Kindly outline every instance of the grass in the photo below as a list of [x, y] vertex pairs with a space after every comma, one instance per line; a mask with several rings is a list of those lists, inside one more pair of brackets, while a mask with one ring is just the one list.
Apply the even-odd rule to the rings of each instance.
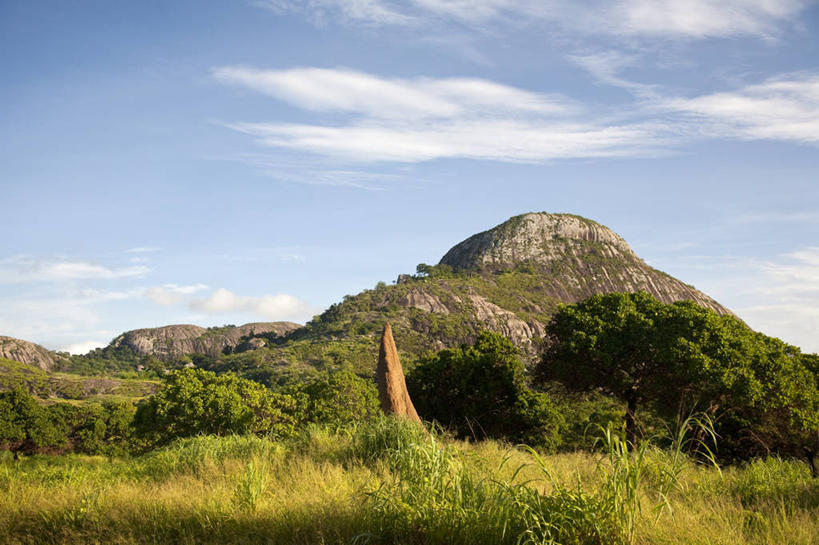
[[533, 451], [496, 442], [464, 443], [389, 418], [335, 431], [313, 426], [287, 443], [253, 437], [198, 437], [178, 440], [167, 447], [130, 460], [74, 455], [55, 457], [37, 456], [14, 461], [8, 453], [0, 455], [0, 543], [295, 543], [516, 544], [521, 543], [601, 544], [815, 544], [819, 531], [819, 482], [811, 478], [805, 464], [772, 458], [720, 471], [674, 452], [647, 447], [631, 452], [624, 451], [613, 435], [598, 454], [582, 452], [542, 456]]

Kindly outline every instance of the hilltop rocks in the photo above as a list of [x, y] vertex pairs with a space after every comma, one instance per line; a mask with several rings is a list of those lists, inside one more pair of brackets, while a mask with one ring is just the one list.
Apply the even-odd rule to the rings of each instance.
[[646, 291], [665, 304], [687, 299], [721, 314], [732, 314], [729, 310], [698, 290], [650, 266], [637, 256], [624, 239], [608, 228], [588, 219], [566, 214], [530, 213], [514, 217], [489, 230], [472, 236], [453, 247], [441, 259], [440, 264], [448, 265], [456, 271], [476, 271], [487, 275], [521, 267], [542, 272], [546, 285], [542, 294], [565, 303], [574, 303], [599, 293]]
[[36, 366], [45, 371], [48, 371], [54, 367], [58, 359], [53, 353], [41, 346], [31, 342], [5, 336], [0, 336], [0, 358], [4, 358], [22, 363]]
[[412, 421], [420, 423], [420, 419], [413, 405], [406, 387], [405, 379], [393, 337], [391, 326], [387, 322], [383, 330], [376, 373], [376, 378], [382, 410], [387, 414], [393, 414], [407, 418]]
[[[254, 334], [272, 333], [278, 336], [283, 336], [302, 326], [291, 322], [258, 322], [243, 325], [207, 329], [199, 326], [186, 324], [134, 330], [121, 334], [110, 343], [108, 348], [114, 349], [122, 347], [129, 348], [139, 355], [153, 355], [164, 360], [171, 360], [186, 354], [199, 353], [215, 357], [223, 353], [226, 347], [235, 348], [243, 336]], [[250, 343], [255, 346], [261, 343]]]
[[494, 228], [472, 236], [450, 249], [439, 262], [456, 270], [473, 269], [499, 269], [511, 267], [529, 261], [543, 264], [562, 257], [568, 252], [576, 255], [597, 253], [602, 257], [636, 257], [633, 251], [621, 237], [606, 227], [584, 218], [565, 214], [527, 213], [510, 219]]

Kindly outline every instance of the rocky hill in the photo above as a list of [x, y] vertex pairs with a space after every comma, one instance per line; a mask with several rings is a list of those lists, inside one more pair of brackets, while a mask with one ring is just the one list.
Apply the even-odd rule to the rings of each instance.
[[[199, 353], [214, 357], [221, 356], [226, 348], [234, 348], [239, 344], [242, 337], [252, 335], [271, 334], [276, 337], [285, 335], [303, 326], [290, 322], [257, 322], [242, 325], [207, 328], [186, 324], [134, 330], [126, 332], [118, 336], [103, 350], [116, 351], [125, 348], [139, 355], [153, 355], [164, 360], [171, 360], [186, 354]], [[266, 342], [260, 339], [250, 344], [250, 348], [261, 348]]]
[[[400, 275], [395, 285], [380, 283], [374, 289], [346, 297], [303, 328], [292, 332], [281, 342], [252, 354], [253, 366], [281, 369], [306, 363], [319, 368], [335, 365], [350, 365], [362, 372], [374, 367], [377, 356], [377, 336], [386, 320], [392, 324], [397, 345], [405, 361], [411, 362], [421, 353], [473, 341], [479, 331], [487, 328], [501, 333], [512, 339], [532, 359], [536, 356], [549, 320], [559, 304], [576, 302], [598, 293], [647, 291], [665, 303], [689, 299], [723, 314], [731, 312], [700, 291], [646, 264], [615, 231], [590, 220], [567, 214], [530, 213], [515, 217], [489, 230], [470, 237], [449, 250], [436, 266], [419, 265], [417, 275]], [[240, 355], [235, 357], [237, 367], [250, 366]]]
[[528, 264], [538, 269], [552, 272], [550, 295], [567, 302], [576, 302], [597, 293], [646, 291], [665, 303], [681, 300], [690, 300], [723, 314], [731, 312], [708, 296], [676, 279], [649, 266], [639, 258], [624, 240], [612, 230], [595, 222], [578, 216], [564, 214], [530, 213], [515, 217], [487, 231], [475, 235], [456, 245], [444, 255], [439, 263], [451, 267], [456, 271], [477, 271], [488, 273], [506, 270]]
[[60, 358], [52, 352], [41, 346], [31, 342], [5, 336], [0, 336], [0, 358], [4, 358], [18, 362], [35, 366], [45, 371], [51, 370], [58, 362]]

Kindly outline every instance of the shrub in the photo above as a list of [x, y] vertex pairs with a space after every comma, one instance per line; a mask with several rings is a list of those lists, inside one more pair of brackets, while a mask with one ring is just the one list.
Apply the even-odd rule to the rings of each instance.
[[237, 377], [231, 373], [220, 375], [200, 369], [184, 369], [171, 372], [163, 378], [163, 388], [138, 408], [135, 418], [136, 430], [150, 444], [163, 444], [175, 438], [204, 434], [222, 435], [252, 433], [281, 437], [290, 435], [294, 432], [296, 424], [303, 418], [303, 408], [293, 396], [287, 394], [273, 393], [260, 384]]
[[501, 438], [552, 449], [559, 445], [563, 419], [547, 395], [529, 389], [525, 383], [524, 367], [519, 357], [519, 351], [508, 339], [496, 333], [485, 331], [480, 334], [472, 346], [443, 350], [420, 360], [414, 369], [408, 374], [407, 383], [413, 401], [420, 415], [427, 419], [434, 420], [451, 429], [460, 437]]

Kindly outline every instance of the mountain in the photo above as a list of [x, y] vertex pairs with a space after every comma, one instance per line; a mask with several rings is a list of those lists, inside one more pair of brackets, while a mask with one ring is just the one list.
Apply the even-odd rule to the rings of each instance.
[[59, 361], [60, 357], [43, 347], [31, 342], [5, 336], [0, 336], [0, 358], [3, 358], [14, 361], [35, 366], [45, 371], [51, 370]]
[[612, 230], [593, 221], [577, 216], [564, 214], [530, 213], [515, 217], [487, 231], [474, 235], [450, 249], [439, 262], [457, 271], [478, 271], [491, 274], [528, 264], [552, 272], [549, 294], [565, 302], [576, 302], [598, 293], [646, 291], [665, 304], [680, 300], [691, 300], [723, 315], [731, 312], [703, 293], [666, 274], [651, 267], [638, 257], [625, 241]]
[[[153, 355], [164, 360], [171, 360], [186, 354], [200, 353], [213, 357], [221, 356], [226, 348], [234, 349], [243, 337], [254, 335], [268, 334], [277, 337], [285, 335], [303, 326], [290, 322], [257, 322], [242, 325], [206, 328], [187, 324], [133, 330], [124, 333], [115, 338], [103, 351], [116, 352], [124, 348], [140, 356]], [[266, 343], [260, 339], [250, 345], [249, 348], [260, 348]]]
[[400, 275], [394, 284], [379, 283], [376, 287], [353, 296], [347, 296], [304, 327], [252, 354], [234, 356], [225, 363], [240, 368], [268, 368], [273, 375], [292, 366], [323, 368], [336, 365], [349, 365], [361, 372], [371, 371], [377, 359], [377, 335], [387, 320], [392, 324], [398, 349], [405, 361], [411, 362], [423, 352], [472, 342], [480, 330], [489, 329], [502, 333], [514, 341], [530, 361], [536, 357], [550, 318], [560, 303], [575, 303], [597, 293], [646, 291], [665, 303], [683, 300], [692, 300], [721, 314], [729, 314], [729, 310], [700, 291], [648, 265], [612, 230], [591, 220], [567, 214], [529, 213], [514, 217], [493, 228], [470, 237], [451, 248], [436, 266], [420, 264], [415, 275]]
[[207, 329], [192, 325], [177, 325], [129, 331], [115, 338], [108, 346], [82, 357], [72, 357], [67, 369], [88, 374], [135, 368], [140, 356], [152, 354], [168, 362], [187, 354], [200, 353], [209, 357], [197, 359], [197, 364], [217, 370], [233, 370], [268, 383], [285, 380], [288, 376], [345, 366], [363, 374], [372, 373], [378, 358], [378, 337], [386, 321], [391, 323], [402, 360], [410, 369], [419, 355], [426, 352], [473, 342], [481, 330], [488, 329], [501, 333], [517, 344], [529, 362], [537, 359], [549, 320], [560, 303], [574, 303], [598, 293], [646, 291], [665, 303], [688, 299], [724, 315], [731, 312], [702, 292], [646, 264], [615, 231], [591, 220], [568, 214], [528, 213], [512, 218], [493, 228], [472, 236], [450, 248], [437, 265], [419, 264], [415, 275], [403, 274], [392, 284], [381, 283], [356, 295], [349, 295], [304, 326], [287, 322], [256, 323]]

